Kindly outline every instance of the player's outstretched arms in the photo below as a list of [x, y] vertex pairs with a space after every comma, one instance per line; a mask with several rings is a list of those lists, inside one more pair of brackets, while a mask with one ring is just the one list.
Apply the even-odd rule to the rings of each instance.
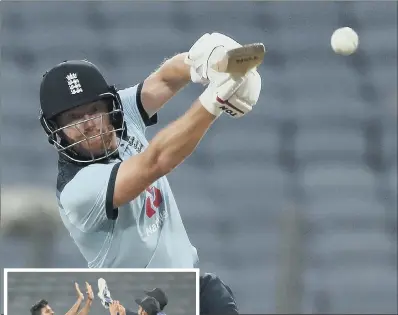
[[77, 300], [73, 306], [71, 308], [65, 315], [77, 315], [81, 304], [84, 299], [84, 295], [83, 294], [80, 290], [78, 283], [75, 282], [75, 288], [77, 295]]
[[87, 281], [86, 284], [86, 288], [87, 300], [84, 306], [80, 311], [78, 314], [79, 315], [88, 315], [90, 311], [94, 297], [94, 294], [91, 286]]

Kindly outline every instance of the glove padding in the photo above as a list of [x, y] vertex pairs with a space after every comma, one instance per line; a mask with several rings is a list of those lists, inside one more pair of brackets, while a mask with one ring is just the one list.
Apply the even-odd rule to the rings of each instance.
[[211, 81], [209, 85], [199, 98], [203, 106], [211, 113], [217, 117], [221, 115], [224, 112], [234, 118], [239, 118], [245, 115], [252, 110], [252, 107], [257, 104], [261, 90], [261, 78], [257, 70], [250, 70], [245, 76], [239, 77], [234, 77], [230, 75], [223, 79]]
[[[213, 79], [212, 76], [226, 77], [228, 75], [224, 73], [219, 73], [212, 69], [211, 66], [218, 61], [222, 51], [225, 51], [243, 46], [231, 38], [225, 35], [218, 33], [211, 33], [213, 34], [206, 33], [196, 41], [189, 51], [185, 61], [186, 64], [190, 65], [190, 74], [192, 82], [206, 85]], [[222, 46], [222, 50], [216, 49]]]

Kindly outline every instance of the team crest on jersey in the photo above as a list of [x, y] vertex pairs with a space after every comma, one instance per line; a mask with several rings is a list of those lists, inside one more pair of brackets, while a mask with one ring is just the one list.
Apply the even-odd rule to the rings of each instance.
[[69, 73], [66, 77], [67, 83], [69, 87], [70, 92], [72, 95], [80, 93], [84, 92], [83, 91], [82, 87], [76, 73]]

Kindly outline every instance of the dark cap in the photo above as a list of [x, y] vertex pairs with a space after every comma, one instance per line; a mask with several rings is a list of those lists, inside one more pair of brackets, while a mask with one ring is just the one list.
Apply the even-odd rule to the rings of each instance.
[[161, 311], [162, 309], [163, 311], [164, 307], [168, 304], [168, 299], [165, 293], [162, 289], [158, 288], [154, 288], [153, 290], [149, 291], [145, 291], [146, 295], [155, 298], [159, 303]]
[[40, 97], [41, 109], [45, 118], [50, 119], [63, 112], [72, 108], [99, 100], [102, 94], [109, 92], [109, 87], [105, 79], [97, 67], [89, 61], [83, 60], [73, 60], [69, 61], [65, 61], [57, 65], [44, 74], [40, 88]]
[[142, 307], [142, 309], [146, 311], [148, 314], [149, 315], [156, 315], [159, 311], [160, 313], [160, 307], [158, 302], [155, 298], [151, 297], [146, 297], [143, 299], [136, 299], [135, 301], [138, 305]]

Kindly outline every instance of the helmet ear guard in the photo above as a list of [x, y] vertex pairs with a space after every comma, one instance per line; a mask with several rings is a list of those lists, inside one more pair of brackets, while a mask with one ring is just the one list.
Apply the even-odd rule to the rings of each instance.
[[39, 120], [41, 124], [41, 125], [48, 137], [48, 140], [51, 145], [54, 145], [55, 140], [54, 139], [50, 125], [50, 122], [47, 120], [46, 120], [42, 111], [41, 109], [39, 115]]
[[117, 88], [114, 86], [110, 86], [109, 89], [114, 98], [111, 104], [109, 104], [109, 111], [110, 113], [114, 112], [115, 113], [111, 115], [110, 120], [111, 118], [111, 123], [117, 131], [116, 133], [119, 138], [123, 139], [126, 135], [127, 130], [123, 115], [123, 105], [120, 96], [117, 91]]

